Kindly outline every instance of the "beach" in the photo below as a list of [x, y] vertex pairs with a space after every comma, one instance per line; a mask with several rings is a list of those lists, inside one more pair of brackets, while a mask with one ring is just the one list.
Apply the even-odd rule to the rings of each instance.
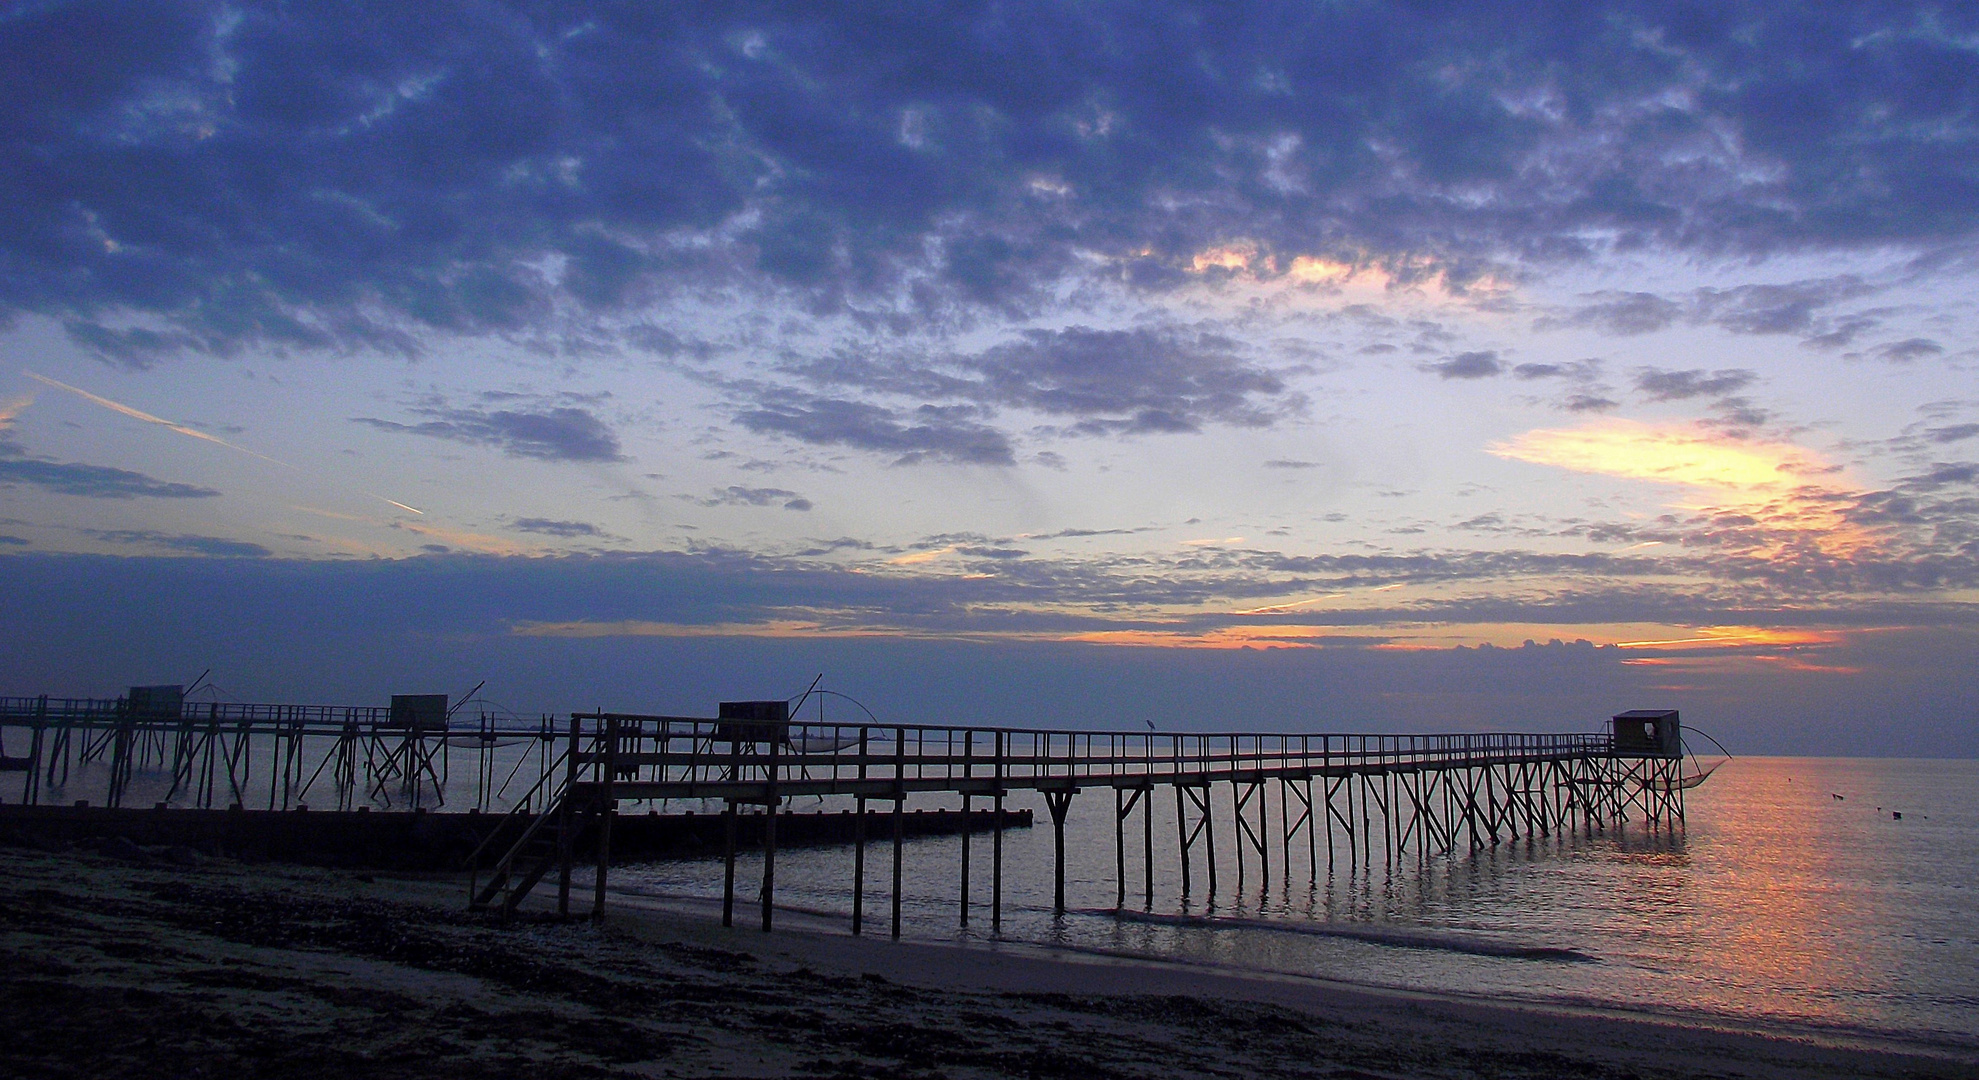
[[506, 927], [463, 911], [461, 882], [449, 876], [408, 876], [238, 862], [113, 844], [101, 852], [0, 848], [0, 923], [6, 1027], [0, 1074], [10, 1077], [368, 1077], [480, 1075], [523, 1069], [542, 1076], [1152, 1077], [1161, 1076], [1462, 1077], [1947, 1077], [1971, 1075], [1979, 1059], [1962, 1047], [1838, 1040], [1817, 1032], [1710, 1024], [1608, 1010], [1546, 1008], [1099, 955], [852, 938], [792, 916], [775, 933], [721, 928], [713, 918], [616, 897], [603, 923], [528, 918]]

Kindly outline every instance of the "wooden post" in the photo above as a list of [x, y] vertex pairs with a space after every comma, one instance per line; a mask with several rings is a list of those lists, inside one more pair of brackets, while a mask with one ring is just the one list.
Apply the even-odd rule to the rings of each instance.
[[1065, 865], [1064, 820], [1073, 793], [1070, 789], [1063, 791], [1047, 791], [1044, 796], [1053, 821], [1054, 833], [1054, 911], [1061, 916], [1065, 910]]
[[858, 779], [862, 782], [856, 800], [855, 845], [852, 933], [859, 936], [862, 932], [863, 918], [863, 888], [865, 872], [867, 796], [864, 792], [863, 781], [867, 778], [870, 729], [861, 725], [859, 739]]
[[1202, 814], [1201, 827], [1205, 835], [1208, 875], [1208, 886], [1209, 896], [1212, 902], [1217, 894], [1217, 866], [1213, 822], [1213, 786], [1206, 777], [1203, 788], [1204, 794], [1200, 807]]
[[1268, 831], [1268, 783], [1260, 778], [1254, 784], [1254, 794], [1257, 800], [1259, 816], [1257, 828], [1253, 838], [1257, 846], [1260, 866], [1260, 890], [1268, 889], [1269, 880]]
[[601, 764], [599, 815], [599, 834], [595, 890], [592, 918], [601, 919], [604, 913], [610, 855], [611, 832], [616, 813], [615, 789], [619, 735], [619, 720], [612, 716], [605, 722], [605, 742]]
[[1151, 781], [1142, 790], [1143, 805], [1144, 847], [1145, 902], [1148, 910], [1152, 909], [1154, 877], [1152, 837], [1153, 832], [1152, 815], [1154, 811], [1154, 788]]
[[[1284, 839], [1282, 848], [1283, 868], [1282, 877], [1288, 896], [1292, 878], [1291, 844], [1301, 823], [1305, 826], [1309, 834], [1312, 827], [1310, 799], [1300, 794], [1297, 777], [1280, 779], [1280, 805]], [[1300, 819], [1295, 821], [1291, 813], [1292, 801], [1296, 797], [1303, 799], [1304, 810]]]
[[973, 773], [973, 731], [964, 731], [964, 770], [962, 800], [962, 821], [959, 902], [959, 925], [963, 928], [968, 927], [970, 900], [970, 866], [971, 826], [970, 817], [972, 798], [967, 788]]
[[[1243, 814], [1245, 802], [1239, 797], [1244, 785], [1242, 780], [1232, 779], [1233, 831], [1233, 840], [1237, 864], [1238, 879], [1237, 888], [1240, 898], [1243, 892], [1246, 879], [1246, 865], [1244, 835], [1249, 826]], [[1233, 760], [1235, 755], [1233, 746]]]
[[1174, 784], [1178, 841], [1178, 847], [1180, 858], [1182, 895], [1185, 900], [1191, 895], [1192, 883], [1191, 879], [1192, 873], [1190, 853], [1190, 838], [1187, 830], [1185, 807], [1186, 789], [1179, 780]]
[[566, 777], [563, 791], [558, 803], [559, 914], [566, 917], [569, 913], [574, 838], [571, 826], [571, 799], [576, 781], [578, 767], [580, 722], [576, 714], [570, 717], [569, 744], [566, 760]]
[[995, 735], [995, 770], [992, 899], [992, 932], [1000, 932], [1001, 912], [1004, 827], [1005, 827], [1004, 786], [1006, 767], [1007, 733], [1000, 731]]
[[736, 819], [736, 802], [729, 798], [724, 811], [724, 891], [722, 915], [722, 926], [731, 928], [733, 924], [735, 860], [737, 824]]
[[777, 792], [779, 754], [782, 738], [773, 728], [771, 735], [764, 792], [766, 818], [764, 836], [764, 862], [761, 892], [761, 919], [763, 932], [770, 932], [773, 924], [774, 874], [776, 843], [776, 822], [780, 801]]
[[902, 911], [904, 802], [906, 795], [904, 783], [905, 749], [905, 728], [896, 730], [895, 790], [892, 823], [892, 866], [891, 935], [895, 940], [901, 936], [901, 915]]
[[1326, 801], [1325, 809], [1326, 814], [1329, 880], [1335, 867], [1335, 846], [1333, 826], [1338, 816], [1333, 804], [1333, 797], [1337, 790], [1330, 777], [1321, 776], [1321, 789]]
[[1322, 819], [1314, 802], [1310, 736], [1302, 736], [1300, 760], [1304, 783], [1303, 802], [1308, 843], [1309, 886], [1317, 886], [1317, 836], [1315, 830]]
[[1116, 879], [1117, 885], [1116, 910], [1123, 908], [1125, 899], [1124, 821], [1127, 814], [1127, 808], [1124, 802], [1124, 792], [1118, 786], [1114, 787], [1116, 798], [1115, 816], [1116, 834]]

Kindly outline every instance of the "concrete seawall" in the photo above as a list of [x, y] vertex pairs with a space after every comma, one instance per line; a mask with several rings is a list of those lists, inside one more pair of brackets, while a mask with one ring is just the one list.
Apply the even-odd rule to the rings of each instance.
[[[320, 865], [432, 870], [462, 869], [464, 860], [504, 817], [477, 813], [223, 810], [0, 805], [0, 842], [53, 848], [122, 838], [140, 847], [183, 847], [208, 855]], [[723, 844], [722, 814], [620, 813], [612, 829], [612, 861], [616, 864], [671, 858], [720, 855]], [[778, 847], [852, 844], [859, 816], [847, 813], [782, 813], [777, 820]], [[902, 832], [910, 837], [990, 831], [995, 825], [994, 811], [927, 810], [901, 814]], [[760, 845], [765, 815], [744, 813], [737, 818], [738, 845], [746, 848]], [[869, 843], [891, 842], [893, 815], [868, 811], [864, 829]], [[1003, 818], [1006, 828], [1029, 828], [1033, 822], [1030, 810], [1007, 810]], [[596, 838], [587, 831], [579, 847], [579, 857], [590, 858]]]

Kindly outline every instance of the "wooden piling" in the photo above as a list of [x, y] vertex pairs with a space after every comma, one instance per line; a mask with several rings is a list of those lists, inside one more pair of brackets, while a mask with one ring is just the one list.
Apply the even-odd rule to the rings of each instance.
[[901, 936], [903, 875], [903, 820], [905, 795], [906, 730], [901, 728], [896, 730], [896, 757], [894, 769], [895, 790], [892, 817], [892, 850], [891, 937], [897, 940]]
[[1044, 794], [1053, 824], [1054, 840], [1054, 912], [1061, 915], [1066, 911], [1065, 894], [1065, 855], [1064, 820], [1074, 792], [1070, 789], [1056, 791], [1047, 790]]

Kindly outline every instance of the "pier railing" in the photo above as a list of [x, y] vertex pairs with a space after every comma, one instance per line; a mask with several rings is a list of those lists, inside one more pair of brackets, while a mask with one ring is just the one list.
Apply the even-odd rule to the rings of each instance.
[[0, 697], [0, 732], [14, 732], [4, 745], [29, 751], [4, 758], [9, 767], [30, 774], [20, 797], [37, 802], [44, 786], [63, 788], [73, 768], [96, 762], [108, 766], [106, 802], [121, 805], [134, 767], [171, 771], [167, 801], [205, 806], [245, 803], [287, 809], [330, 787], [340, 808], [368, 801], [381, 807], [446, 804], [455, 749], [475, 757], [475, 787], [455, 795], [480, 810], [500, 810], [541, 800], [507, 798], [509, 790], [541, 792], [553, 747], [575, 753], [583, 782], [595, 784], [608, 761], [617, 799], [713, 799], [757, 803], [796, 796], [852, 795], [879, 798], [918, 793], [991, 794], [1000, 790], [1072, 791], [1095, 786], [1131, 790], [1158, 784], [1202, 785], [1592, 759], [1614, 752], [1607, 733], [1295, 734], [1268, 732], [1111, 732], [1021, 727], [787, 722], [767, 727], [702, 717], [596, 712], [526, 719], [480, 715], [408, 724], [388, 707], [196, 702], [161, 710], [123, 699]]
[[599, 712], [574, 716], [586, 734], [579, 765], [611, 768], [617, 798], [716, 798], [754, 801], [773, 783], [776, 797], [843, 794], [888, 797], [898, 791], [990, 794], [997, 790], [1075, 790], [1082, 787], [1142, 788], [1156, 784], [1204, 784], [1340, 776], [1365, 772], [1438, 770], [1605, 757], [1613, 753], [1613, 739], [1606, 733], [1296, 734], [1261, 732], [1104, 732], [968, 726], [795, 723], [771, 737], [737, 730], [731, 721]]

